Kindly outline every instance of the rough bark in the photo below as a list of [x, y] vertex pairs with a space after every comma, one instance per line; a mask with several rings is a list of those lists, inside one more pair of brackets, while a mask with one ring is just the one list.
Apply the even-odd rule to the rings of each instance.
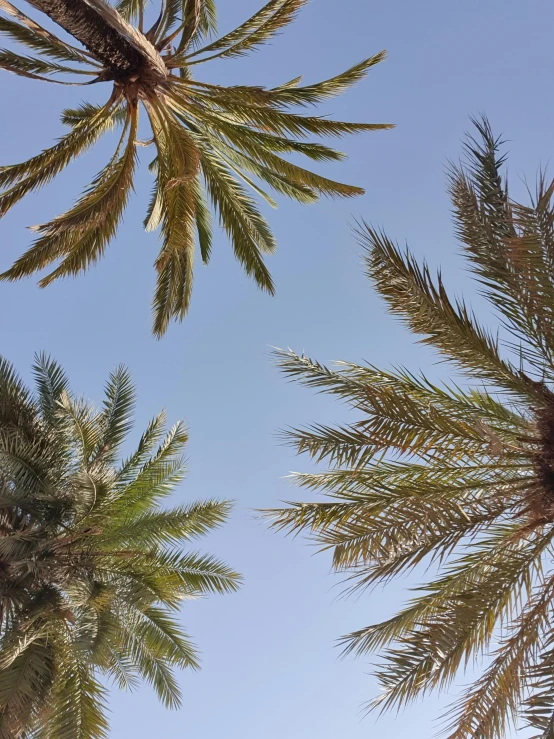
[[141, 69], [145, 63], [145, 59], [137, 49], [115, 29], [94, 9], [83, 0], [28, 0], [31, 5], [44, 13], [80, 42], [99, 61], [110, 71], [115, 78], [126, 76]]

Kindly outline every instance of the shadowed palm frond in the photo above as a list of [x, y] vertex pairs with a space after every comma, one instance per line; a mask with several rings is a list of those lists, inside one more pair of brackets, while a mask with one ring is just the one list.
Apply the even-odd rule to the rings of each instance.
[[384, 57], [383, 51], [322, 82], [301, 86], [297, 79], [276, 87], [212, 85], [193, 79], [197, 65], [218, 58], [241, 57], [270, 40], [292, 21], [306, 0], [272, 0], [239, 27], [215, 41], [208, 38], [215, 32], [215, 8], [213, 0], [162, 0], [158, 17], [150, 29], [144, 28], [145, 0], [121, 0], [115, 8], [103, 0], [33, 0], [32, 5], [48, 15], [85, 46], [83, 50], [65, 43], [5, 0], [0, 0], [0, 32], [34, 52], [32, 57], [0, 49], [0, 67], [29, 78], [69, 84], [111, 84], [111, 93], [105, 106], [85, 104], [62, 113], [62, 122], [72, 128], [57, 144], [25, 162], [0, 168], [0, 216], [27, 194], [43, 186], [115, 125], [123, 125], [125, 145], [100, 173], [82, 198], [68, 211], [38, 228], [39, 238], [0, 278], [15, 281], [48, 267], [54, 267], [38, 284], [43, 287], [62, 277], [76, 275], [96, 262], [117, 232], [134, 179], [137, 117], [139, 108], [145, 107], [153, 136], [147, 143], [156, 149], [153, 167], [156, 181], [145, 221], [146, 231], [160, 230], [161, 248], [155, 263], [157, 279], [153, 302], [153, 333], [160, 338], [172, 320], [182, 320], [190, 305], [195, 252], [207, 263], [211, 249], [210, 206], [231, 243], [237, 260], [262, 289], [271, 294], [275, 291], [264, 257], [276, 248], [271, 230], [250, 191], [276, 208], [274, 199], [263, 187], [301, 203], [312, 203], [322, 196], [351, 197], [363, 193], [363, 189], [326, 178], [287, 160], [282, 155], [302, 155], [313, 161], [338, 161], [345, 155], [320, 143], [303, 140], [312, 136], [334, 137], [391, 127], [385, 124], [350, 123], [290, 111], [317, 104], [350, 88]]
[[523, 719], [546, 739], [554, 726], [552, 623], [554, 618], [554, 574], [552, 563], [554, 536], [554, 335], [552, 331], [554, 228], [553, 186], [542, 174], [529, 206], [512, 201], [502, 176], [500, 146], [486, 120], [475, 121], [478, 139], [469, 138], [466, 161], [451, 168], [449, 181], [457, 233], [480, 285], [501, 318], [501, 331], [493, 336], [462, 301], [451, 301], [441, 279], [381, 232], [363, 223], [357, 233], [364, 247], [367, 274], [393, 314], [400, 317], [410, 330], [479, 387], [440, 386], [405, 369], [384, 371], [372, 366], [340, 362], [332, 369], [291, 351], [276, 350], [277, 364], [288, 377], [318, 391], [337, 396], [357, 414], [355, 422], [334, 426], [317, 424], [284, 432], [284, 439], [298, 451], [330, 466], [326, 471], [292, 475], [299, 486], [324, 493], [326, 501], [292, 504], [266, 513], [275, 528], [296, 534], [304, 532], [322, 549], [332, 551], [334, 569], [346, 575], [349, 591], [359, 591], [427, 566], [428, 577], [405, 607], [387, 620], [352, 632], [341, 639], [345, 652], [363, 656], [377, 650], [382, 658], [374, 671], [383, 691], [368, 707], [394, 711], [434, 689], [446, 689], [471, 661], [488, 658], [484, 671], [445, 715], [448, 739], [501, 739]]
[[0, 361], [0, 658], [0, 736], [13, 739], [35, 736], [56, 739], [101, 739], [108, 736], [106, 677], [121, 687], [134, 687], [141, 679], [151, 684], [165, 706], [178, 707], [181, 697], [174, 670], [198, 666], [197, 654], [187, 634], [179, 626], [175, 615], [183, 600], [209, 594], [234, 592], [241, 578], [230, 568], [213, 556], [185, 551], [185, 542], [201, 537], [227, 520], [231, 503], [212, 499], [169, 508], [161, 505], [185, 474], [182, 451], [188, 435], [181, 422], [165, 433], [163, 414], [152, 421], [128, 459], [118, 462], [122, 445], [128, 442], [136, 393], [127, 369], [120, 367], [108, 377], [103, 405], [98, 409], [72, 395], [64, 370], [46, 355], [37, 355], [34, 367], [36, 394], [29, 392], [6, 360]]

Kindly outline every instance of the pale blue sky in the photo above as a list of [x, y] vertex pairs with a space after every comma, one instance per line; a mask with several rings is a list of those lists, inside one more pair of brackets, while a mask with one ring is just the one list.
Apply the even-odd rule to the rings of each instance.
[[[447, 158], [457, 158], [469, 115], [484, 111], [510, 141], [510, 171], [516, 180], [524, 172], [533, 180], [537, 165], [548, 163], [554, 150], [554, 100], [552, 93], [554, 6], [545, 0], [465, 0], [461, 2], [435, 0], [372, 2], [365, 0], [312, 0], [283, 35], [249, 59], [212, 63], [202, 68], [203, 78], [226, 83], [279, 83], [302, 73], [308, 81], [326, 77], [386, 47], [390, 55], [364, 82], [328, 106], [328, 111], [343, 119], [395, 122], [397, 129], [350, 138], [343, 145], [350, 161], [325, 168], [334, 177], [367, 187], [364, 198], [305, 207], [280, 201], [280, 210], [268, 213], [279, 241], [278, 252], [269, 262], [278, 290], [273, 300], [256, 290], [234, 261], [225, 238], [218, 234], [210, 267], [198, 265], [191, 311], [184, 324], [173, 326], [161, 343], [150, 337], [150, 303], [158, 238], [141, 230], [142, 213], [151, 182], [143, 166], [122, 230], [103, 261], [88, 275], [39, 291], [33, 280], [0, 287], [1, 350], [27, 377], [34, 350], [47, 350], [67, 368], [76, 389], [97, 400], [107, 373], [122, 361], [130, 367], [140, 392], [137, 429], [164, 405], [171, 420], [184, 416], [190, 427], [190, 473], [174, 500], [223, 495], [238, 501], [230, 523], [203, 543], [243, 573], [246, 583], [239, 594], [188, 604], [182, 618], [203, 652], [203, 672], [183, 674], [184, 705], [180, 712], [165, 712], [147, 688], [131, 695], [111, 694], [113, 738], [192, 737], [196, 739], [363, 739], [373, 737], [429, 739], [441, 704], [434, 697], [396, 717], [361, 719], [360, 705], [376, 693], [366, 660], [339, 660], [334, 639], [390, 613], [402, 599], [409, 580], [354, 600], [340, 600], [338, 580], [329, 574], [329, 555], [317, 555], [300, 541], [267, 532], [250, 510], [300, 495], [283, 478], [290, 470], [307, 469], [308, 463], [277, 443], [275, 431], [287, 425], [346, 419], [342, 406], [286, 382], [271, 365], [268, 345], [289, 346], [326, 362], [334, 359], [365, 360], [386, 367], [399, 362], [437, 372], [432, 355], [420, 348], [386, 313], [362, 273], [360, 254], [348, 226], [358, 216], [376, 223], [435, 265], [442, 263], [448, 283], [460, 289], [466, 281], [451, 230], [444, 171]], [[87, 98], [84, 92], [2, 75], [0, 163], [20, 161], [48, 145], [60, 134], [59, 110]], [[108, 145], [100, 145], [38, 196], [27, 198], [0, 223], [0, 268], [4, 270], [31, 240], [24, 226], [41, 221], [64, 209], [102, 163]], [[258, 0], [219, 0], [220, 26], [223, 32], [259, 8]]]

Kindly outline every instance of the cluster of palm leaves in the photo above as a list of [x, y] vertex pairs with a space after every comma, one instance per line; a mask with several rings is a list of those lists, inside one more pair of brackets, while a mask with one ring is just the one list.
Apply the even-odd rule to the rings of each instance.
[[134, 451], [121, 462], [117, 456], [131, 429], [134, 391], [128, 372], [120, 367], [107, 381], [104, 404], [99, 410], [73, 395], [61, 366], [41, 355], [34, 366], [36, 392], [32, 395], [6, 361], [0, 360], [0, 734], [1, 739], [100, 739], [107, 736], [106, 680], [122, 688], [133, 688], [141, 679], [150, 683], [166, 706], [175, 707], [181, 700], [173, 669], [198, 666], [195, 649], [175, 618], [183, 599], [236, 590], [240, 578], [231, 569], [211, 556], [183, 551], [184, 544], [220, 524], [227, 517], [229, 502], [212, 500], [167, 509], [161, 504], [185, 473], [181, 454], [188, 435], [180, 422], [166, 433], [163, 413], [150, 422]]
[[[382, 124], [343, 122], [290, 110], [311, 106], [340, 93], [359, 80], [385, 56], [382, 52], [323, 82], [300, 87], [300, 77], [273, 88], [246, 85], [225, 87], [196, 80], [196, 66], [207, 61], [243, 56], [269, 40], [292, 19], [306, 0], [272, 0], [237, 28], [212, 42], [208, 37], [215, 29], [214, 0], [164, 0], [156, 21], [147, 30], [144, 26], [146, 0], [121, 0], [116, 9], [101, 0], [32, 0], [31, 4], [54, 19], [86, 46], [85, 50], [68, 44], [29, 18], [7, 0], [0, 0], [0, 32], [36, 52], [32, 57], [1, 49], [0, 68], [34, 79], [72, 85], [109, 84], [111, 89], [103, 106], [86, 103], [62, 113], [62, 122], [72, 129], [53, 146], [23, 163], [0, 167], [0, 216], [28, 193], [48, 183], [74, 159], [94, 144], [101, 135], [117, 126], [121, 132], [113, 156], [72, 208], [46, 223], [33, 227], [38, 236], [31, 247], [0, 277], [14, 281], [56, 263], [56, 267], [38, 282], [42, 287], [63, 276], [76, 275], [97, 261], [116, 232], [133, 186], [139, 143], [156, 149], [150, 165], [155, 182], [144, 224], [148, 231], [160, 228], [162, 246], [155, 262], [157, 281], [153, 302], [154, 334], [163, 335], [171, 319], [182, 319], [189, 307], [196, 244], [203, 262], [208, 263], [212, 246], [211, 204], [240, 264], [262, 289], [273, 294], [274, 287], [263, 257], [276, 247], [271, 230], [247, 188], [275, 207], [274, 199], [259, 186], [265, 182], [273, 191], [305, 204], [323, 195], [347, 197], [363, 193], [362, 189], [328, 179], [288, 161], [282, 155], [301, 155], [315, 162], [341, 160], [344, 155], [326, 145], [305, 140], [309, 136], [339, 137], [351, 133], [390, 127]], [[147, 142], [137, 142], [139, 108], [145, 110], [152, 136]], [[72, 75], [88, 76], [88, 82], [69, 81]]]
[[328, 471], [295, 475], [299, 486], [324, 492], [329, 501], [297, 504], [270, 513], [275, 527], [308, 534], [324, 549], [332, 550], [335, 569], [347, 574], [354, 590], [364, 589], [427, 566], [436, 573], [415, 589], [414, 597], [390, 619], [359, 629], [343, 638], [344, 651], [361, 655], [380, 650], [382, 659], [375, 672], [383, 691], [371, 705], [393, 710], [434, 689], [444, 689], [476, 657], [486, 657], [482, 672], [445, 716], [449, 739], [502, 739], [512, 723], [522, 718], [544, 739], [554, 736], [554, 249], [554, 185], [541, 176], [528, 205], [512, 201], [501, 173], [503, 159], [487, 121], [477, 121], [478, 137], [467, 142], [467, 160], [451, 170], [450, 185], [457, 234], [482, 291], [501, 319], [500, 337], [479, 323], [464, 301], [450, 301], [442, 281], [382, 233], [364, 225], [359, 232], [366, 249], [367, 273], [392, 312], [472, 382], [474, 387], [441, 386], [405, 369], [391, 371], [342, 362], [333, 370], [289, 351], [277, 354], [283, 372], [308, 386], [339, 397], [357, 411], [359, 421], [337, 427], [316, 425], [286, 433], [296, 449], [330, 465]]

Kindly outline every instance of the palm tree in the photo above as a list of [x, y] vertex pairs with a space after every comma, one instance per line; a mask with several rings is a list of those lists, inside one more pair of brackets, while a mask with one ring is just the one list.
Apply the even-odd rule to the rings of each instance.
[[360, 228], [368, 275], [394, 315], [475, 385], [439, 385], [407, 369], [389, 371], [343, 362], [334, 370], [291, 352], [277, 353], [284, 373], [310, 387], [339, 397], [356, 410], [357, 421], [337, 427], [319, 425], [287, 432], [287, 439], [301, 452], [330, 465], [328, 471], [294, 475], [301, 487], [322, 491], [330, 501], [298, 504], [268, 513], [275, 527], [292, 532], [306, 532], [324, 549], [332, 549], [334, 569], [347, 575], [356, 592], [411, 572], [421, 577], [425, 564], [431, 572], [409, 602], [391, 618], [350, 633], [341, 640], [346, 653], [361, 655], [380, 650], [382, 658], [375, 671], [383, 693], [369, 706], [395, 710], [434, 689], [445, 689], [474, 658], [486, 657], [481, 674], [446, 715], [449, 739], [504, 738], [510, 724], [523, 719], [543, 738], [554, 736], [554, 209], [552, 199], [554, 184], [540, 176], [536, 193], [527, 205], [512, 201], [501, 173], [500, 141], [494, 137], [486, 120], [479, 120], [477, 139], [468, 139], [466, 160], [451, 169], [449, 181], [457, 234], [482, 291], [500, 317], [500, 337], [486, 329], [462, 300], [450, 300], [442, 281], [382, 233], [364, 224]]
[[[87, 85], [105, 82], [111, 86], [104, 105], [85, 104], [62, 113], [62, 122], [72, 129], [53, 146], [23, 163], [0, 167], [0, 216], [28, 193], [46, 184], [115, 125], [122, 130], [113, 156], [70, 211], [34, 228], [38, 236], [31, 247], [0, 278], [15, 281], [57, 262], [57, 266], [38, 283], [42, 287], [63, 276], [76, 275], [98, 260], [116, 232], [133, 186], [137, 145], [153, 145], [156, 152], [149, 166], [156, 179], [144, 224], [147, 231], [161, 228], [161, 248], [155, 263], [157, 282], [153, 299], [154, 333], [161, 337], [171, 319], [182, 320], [189, 306], [196, 240], [203, 263], [208, 263], [212, 246], [211, 203], [241, 265], [263, 290], [273, 294], [274, 287], [263, 257], [274, 250], [275, 242], [269, 226], [243, 183], [275, 208], [275, 202], [252, 178], [266, 183], [277, 193], [307, 204], [322, 195], [348, 197], [363, 193], [362, 189], [325, 178], [284, 159], [282, 154], [302, 155], [314, 161], [342, 160], [343, 154], [323, 144], [304, 141], [309, 135], [336, 137], [367, 130], [390, 128], [383, 124], [349, 123], [290, 111], [316, 104], [347, 89], [384, 57], [383, 51], [328, 80], [299, 87], [300, 77], [270, 89], [257, 86], [221, 86], [199, 82], [193, 76], [196, 65], [213, 60], [243, 56], [269, 40], [292, 20], [306, 0], [272, 0], [236, 29], [212, 42], [207, 37], [215, 28], [214, 0], [162, 0], [159, 16], [147, 31], [144, 27], [145, 0], [120, 0], [116, 10], [103, 0], [30, 0], [33, 6], [42, 11], [82, 43], [84, 50], [66, 43], [15, 8], [8, 0], [0, 0], [0, 32], [32, 49], [36, 56], [23, 56], [7, 50], [0, 50], [0, 67], [23, 76], [61, 84]], [[138, 112], [143, 107], [152, 133], [149, 141], [137, 142]], [[87, 82], [68, 81], [68, 74], [84, 75]]]
[[166, 434], [163, 412], [147, 426], [134, 452], [118, 463], [118, 452], [130, 433], [135, 393], [127, 370], [120, 367], [108, 379], [103, 406], [97, 410], [71, 393], [62, 367], [41, 354], [35, 364], [36, 394], [31, 394], [5, 359], [0, 361], [0, 733], [1, 739], [100, 739], [107, 736], [106, 686], [110, 681], [123, 690], [135, 687], [141, 679], [151, 684], [162, 702], [170, 708], [180, 705], [180, 693], [174, 673], [175, 668], [198, 668], [195, 649], [175, 618], [182, 600], [207, 594], [235, 591], [240, 580], [235, 572], [212, 556], [183, 550], [184, 542], [201, 536], [224, 521], [231, 505], [226, 501], [209, 500], [167, 509], [160, 504], [184, 476], [181, 453], [188, 436], [182, 423], [178, 423]]

